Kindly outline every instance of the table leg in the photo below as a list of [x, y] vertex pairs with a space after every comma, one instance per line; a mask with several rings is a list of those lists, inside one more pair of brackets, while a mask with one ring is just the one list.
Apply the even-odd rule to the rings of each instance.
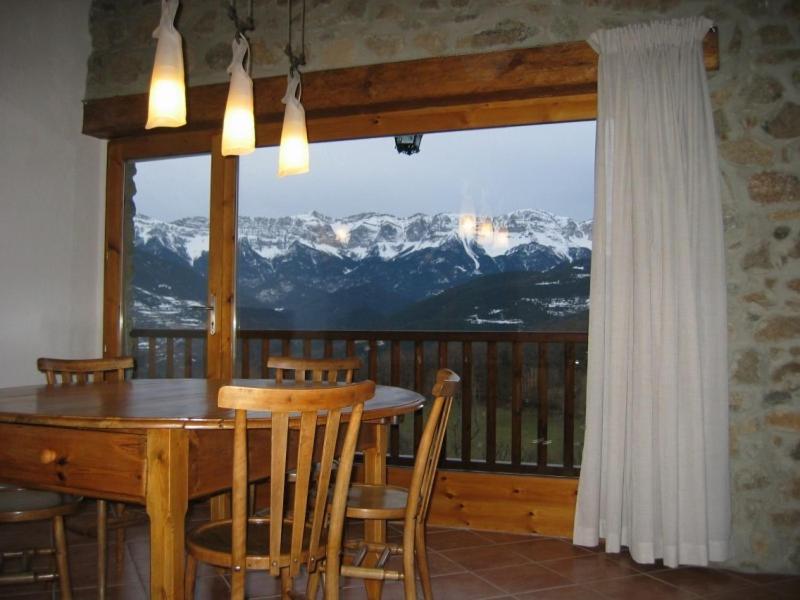
[[150, 598], [183, 600], [185, 550], [184, 530], [188, 499], [188, 439], [186, 431], [181, 429], [150, 429], [147, 434], [147, 462], [146, 507], [150, 520]]
[[[388, 446], [388, 424], [375, 425], [375, 443], [373, 447], [364, 450], [364, 483], [369, 484], [386, 484], [386, 457]], [[382, 520], [364, 520], [364, 533], [366, 542], [386, 542], [386, 522]], [[383, 582], [379, 580], [364, 580], [367, 597], [371, 600], [376, 600], [381, 597]], [[365, 566], [372, 566], [377, 560], [377, 553], [365, 558]]]

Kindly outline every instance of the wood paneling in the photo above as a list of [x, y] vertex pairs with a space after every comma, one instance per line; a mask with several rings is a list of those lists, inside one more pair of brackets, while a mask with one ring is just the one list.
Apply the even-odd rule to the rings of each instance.
[[[434, 488], [429, 521], [430, 525], [516, 533], [529, 533], [567, 537], [572, 535], [578, 479], [521, 475], [511, 475], [439, 470]], [[411, 469], [402, 467], [389, 467], [388, 483], [406, 486], [410, 483]]]
[[[580, 41], [526, 49], [519, 49], [481, 54], [435, 58], [304, 73], [303, 101], [309, 120], [364, 114], [383, 114], [407, 111], [411, 109], [505, 103], [536, 98], [555, 98], [596, 93], [597, 55], [586, 42]], [[91, 100], [85, 103], [83, 132], [96, 137], [111, 138], [141, 134], [146, 120], [147, 94]], [[213, 84], [188, 89], [188, 125], [184, 131], [211, 131], [221, 129], [228, 84]], [[254, 80], [256, 122], [280, 124], [284, 107], [280, 101], [285, 91], [286, 77], [279, 76]], [[707, 69], [718, 68], [719, 60], [717, 32], [712, 30], [706, 37], [704, 48]], [[421, 127], [413, 127], [410, 131], [426, 131]]]

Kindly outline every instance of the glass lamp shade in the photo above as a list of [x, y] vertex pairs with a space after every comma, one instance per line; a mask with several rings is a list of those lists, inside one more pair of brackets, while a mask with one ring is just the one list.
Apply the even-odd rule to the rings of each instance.
[[304, 109], [299, 99], [299, 93], [300, 79], [298, 74], [294, 73], [289, 76], [286, 94], [282, 100], [286, 105], [280, 144], [278, 173], [279, 177], [305, 173], [309, 171], [309, 151]]
[[153, 37], [157, 38], [156, 54], [151, 78], [146, 129], [157, 127], [179, 127], [186, 124], [186, 109], [184, 71], [182, 51], [182, 40], [173, 23], [179, 0], [162, 0], [162, 11], [160, 24], [153, 33]]
[[233, 60], [228, 70], [231, 74], [230, 84], [223, 124], [222, 141], [222, 154], [226, 156], [231, 155], [244, 155], [253, 152], [255, 148], [255, 135], [253, 101], [253, 84], [244, 67], [242, 62], [249, 49], [246, 40], [237, 36], [233, 43]]

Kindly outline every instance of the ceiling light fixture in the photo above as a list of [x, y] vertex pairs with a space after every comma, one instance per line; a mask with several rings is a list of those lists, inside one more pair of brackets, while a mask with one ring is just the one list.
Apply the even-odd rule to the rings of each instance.
[[254, 30], [252, 0], [249, 4], [250, 11], [247, 19], [241, 20], [238, 16], [234, 0], [230, 0], [229, 15], [236, 29], [232, 44], [232, 60], [227, 70], [231, 77], [223, 123], [221, 151], [223, 156], [249, 154], [255, 150], [255, 133], [253, 99], [253, 83], [249, 74], [250, 68], [250, 48], [245, 32]]
[[186, 101], [182, 44], [182, 38], [173, 25], [179, 5], [179, 0], [162, 0], [160, 23], [153, 33], [153, 37], [158, 39], [149, 92], [147, 129], [158, 127], [179, 127], [186, 124]]
[[280, 143], [278, 173], [279, 177], [305, 173], [309, 171], [309, 151], [304, 108], [301, 103], [302, 85], [299, 67], [305, 65], [305, 39], [306, 1], [302, 0], [301, 33], [301, 46], [299, 55], [295, 55], [292, 42], [293, 1], [289, 0], [288, 41], [285, 51], [290, 61], [290, 68], [287, 80], [287, 89], [282, 101], [286, 106]]

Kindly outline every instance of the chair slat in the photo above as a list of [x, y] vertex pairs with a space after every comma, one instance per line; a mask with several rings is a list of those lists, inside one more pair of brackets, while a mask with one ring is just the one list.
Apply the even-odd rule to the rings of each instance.
[[[284, 491], [286, 471], [286, 453], [279, 451], [271, 451], [270, 490], [270, 517], [271, 521], [269, 545], [270, 559], [270, 573], [274, 576], [280, 575], [280, 566], [279, 561], [282, 539], [282, 526], [284, 515]], [[272, 415], [271, 434], [271, 448], [277, 450], [287, 447], [289, 417], [288, 413], [276, 413]]]
[[301, 552], [305, 533], [305, 527], [300, 525], [301, 522], [305, 524], [309, 490], [312, 473], [312, 462], [315, 436], [317, 425], [317, 416], [315, 412], [307, 412], [302, 414], [298, 442], [298, 449], [293, 514], [295, 525], [292, 530], [289, 571], [292, 577], [296, 576], [299, 572]]

